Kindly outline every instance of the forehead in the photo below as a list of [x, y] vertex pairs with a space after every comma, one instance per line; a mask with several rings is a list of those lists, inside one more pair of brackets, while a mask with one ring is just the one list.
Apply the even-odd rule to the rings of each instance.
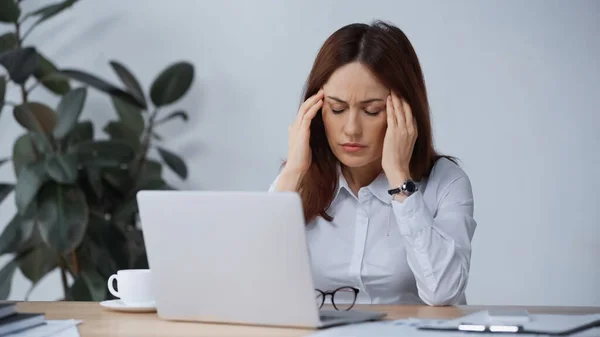
[[343, 66], [335, 71], [323, 87], [325, 95], [331, 95], [346, 100], [359, 100], [373, 98], [384, 98], [389, 93], [389, 89], [384, 86], [370, 71], [367, 67], [358, 62], [354, 62]]

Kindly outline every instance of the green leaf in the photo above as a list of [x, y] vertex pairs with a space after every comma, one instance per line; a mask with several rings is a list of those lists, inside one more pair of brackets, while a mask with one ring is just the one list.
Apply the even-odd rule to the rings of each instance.
[[38, 57], [39, 65], [33, 74], [34, 77], [45, 87], [52, 92], [58, 95], [63, 95], [67, 93], [70, 89], [70, 85], [68, 79], [65, 77], [60, 75], [56, 66], [38, 51]]
[[183, 179], [186, 179], [188, 175], [187, 167], [184, 161], [177, 155], [172, 152], [161, 147], [156, 147], [160, 155], [165, 162], [177, 175]]
[[138, 207], [136, 198], [132, 198], [123, 205], [117, 209], [113, 216], [114, 221], [131, 221], [133, 218], [134, 214], [138, 211]]
[[46, 167], [46, 171], [50, 177], [55, 181], [59, 183], [68, 184], [72, 184], [76, 182], [77, 178], [78, 171], [77, 164], [77, 156], [73, 153], [68, 153], [64, 154], [58, 154], [52, 155], [47, 158], [45, 162]]
[[87, 268], [82, 270], [74, 282], [70, 290], [71, 300], [76, 301], [100, 301], [106, 299], [106, 281], [95, 269]]
[[34, 247], [31, 251], [19, 259], [19, 267], [24, 276], [32, 282], [34, 286], [46, 275], [55, 269], [58, 265], [58, 257], [56, 253], [42, 242]]
[[0, 271], [0, 300], [6, 300], [9, 296], [12, 284], [13, 277], [15, 272], [18, 265], [16, 259], [13, 259], [4, 266]]
[[39, 63], [38, 55], [34, 47], [27, 47], [20, 49], [14, 49], [1, 54], [0, 55], [0, 62], [7, 70], [12, 80], [18, 84], [24, 84], [29, 77], [33, 74], [38, 67]]
[[82, 82], [110, 95], [121, 99], [142, 109], [146, 109], [146, 105], [142, 102], [138, 101], [134, 96], [126, 92], [112, 84], [96, 76], [79, 70], [71, 69], [65, 69], [60, 71], [61, 74], [74, 80]]
[[17, 177], [21, 169], [24, 165], [32, 163], [36, 161], [36, 153], [34, 147], [34, 143], [35, 141], [31, 133], [27, 133], [20, 136], [15, 142], [13, 146], [13, 151], [12, 155], [14, 172]]
[[122, 82], [127, 88], [132, 95], [140, 102], [144, 103], [143, 110], [147, 109], [146, 99], [141, 86], [138, 81], [135, 77], [132, 72], [123, 65], [117, 61], [110, 61], [111, 66], [118, 76]]
[[0, 183], [0, 205], [8, 195], [13, 191], [15, 185], [11, 184]]
[[0, 35], [0, 54], [1, 54], [9, 50], [16, 49], [18, 45], [18, 41], [16, 36], [14, 32], [11, 32]]
[[67, 147], [73, 146], [82, 142], [88, 141], [92, 141], [94, 136], [94, 130], [93, 125], [91, 121], [84, 121], [76, 124], [69, 133], [66, 137]]
[[122, 168], [114, 167], [112, 168], [105, 168], [102, 173], [102, 178], [111, 186], [118, 191], [122, 193], [126, 193], [130, 190], [133, 183], [132, 178], [128, 170]]
[[64, 95], [61, 99], [57, 107], [58, 120], [55, 128], [53, 131], [54, 136], [60, 139], [66, 136], [76, 124], [82, 111], [86, 99], [87, 91], [86, 87], [74, 89]]
[[0, 76], [0, 116], [4, 106], [6, 90], [6, 77], [4, 76]]
[[150, 96], [155, 106], [159, 107], [167, 105], [172, 103], [184, 96], [191, 86], [194, 76], [194, 69], [193, 65], [187, 62], [181, 62], [171, 65], [161, 72], [159, 76], [154, 81], [151, 87]]
[[115, 109], [119, 116], [120, 122], [122, 123], [135, 133], [135, 137], [140, 138], [144, 130], [144, 120], [142, 116], [141, 110], [137, 107], [117, 97], [112, 97], [112, 101]]
[[11, 23], [16, 23], [20, 16], [21, 12], [19, 6], [15, 0], [0, 0], [0, 22]]
[[23, 247], [30, 239], [34, 225], [33, 219], [28, 217], [24, 217], [17, 213], [5, 228], [0, 236], [0, 255], [10, 253], [14, 253], [23, 248]]
[[33, 25], [35, 26], [49, 19], [58, 14], [64, 10], [72, 6], [72, 5], [79, 0], [66, 0], [59, 3], [54, 4], [43, 7], [39, 9], [28, 15], [29, 16], [41, 16]]
[[57, 118], [56, 113], [51, 108], [44, 104], [36, 102], [29, 102], [31, 103], [22, 104], [15, 107], [13, 111], [14, 116], [18, 123], [28, 130], [40, 133], [49, 134], [56, 128]]
[[63, 185], [51, 182], [45, 185], [40, 192], [38, 198], [40, 204], [37, 216], [39, 232], [45, 243], [55, 251], [61, 254], [65, 254], [74, 250], [81, 242], [83, 238], [87, 227], [89, 211], [84, 193], [76, 186]]
[[102, 183], [102, 178], [100, 169], [96, 168], [87, 168], [86, 171], [86, 177], [90, 185], [96, 196], [96, 197], [101, 198], [104, 190]]
[[181, 118], [182, 120], [187, 122], [189, 118], [187, 113], [186, 112], [182, 110], [178, 110], [178, 111], [173, 112], [165, 117], [160, 119], [161, 120], [156, 121], [157, 124], [161, 124], [166, 122], [172, 119], [177, 118]]
[[30, 205], [34, 200], [38, 192], [44, 183], [49, 179], [46, 173], [44, 163], [42, 162], [35, 162], [37, 163], [26, 164], [21, 170], [18, 176], [17, 183], [15, 189], [15, 199], [18, 212], [22, 215], [26, 214]]
[[162, 179], [162, 163], [148, 159], [144, 164], [143, 168], [140, 172], [140, 183]]
[[119, 140], [125, 142], [133, 151], [137, 152], [141, 146], [140, 139], [136, 132], [132, 130], [121, 122], [111, 121], [104, 127], [103, 131], [107, 134], [114, 140]]
[[129, 145], [122, 141], [116, 140], [102, 140], [100, 141], [83, 142], [72, 148], [69, 150], [77, 154], [79, 162], [88, 167], [94, 167], [98, 168], [107, 167], [119, 167], [127, 164], [134, 159], [135, 154]]

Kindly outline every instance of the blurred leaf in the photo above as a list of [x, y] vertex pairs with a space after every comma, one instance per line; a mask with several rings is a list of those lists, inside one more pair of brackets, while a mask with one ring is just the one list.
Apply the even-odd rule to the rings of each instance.
[[157, 140], [160, 141], [164, 140], [163, 139], [163, 137], [159, 134], [153, 131], [152, 133], [152, 137]]
[[155, 180], [162, 179], [162, 163], [154, 160], [148, 159], [144, 164], [143, 168], [139, 174], [141, 179], [139, 179], [141, 183]]
[[21, 12], [16, 0], [0, 0], [0, 22], [11, 23], [16, 23], [20, 16]]
[[56, 109], [58, 121], [53, 131], [54, 136], [58, 138], [62, 138], [67, 135], [76, 124], [80, 115], [86, 99], [87, 91], [85, 87], [74, 89], [64, 95], [61, 99]]
[[130, 146], [133, 151], [137, 152], [141, 146], [140, 139], [136, 132], [127, 127], [126, 125], [121, 122], [111, 121], [106, 124], [103, 130], [106, 133], [114, 140], [120, 140], [124, 142]]
[[51, 182], [44, 185], [39, 194], [38, 199], [40, 206], [37, 214], [38, 226], [42, 238], [47, 245], [60, 254], [65, 254], [73, 250], [81, 243], [87, 227], [89, 211], [85, 196], [79, 187], [59, 184]]
[[115, 168], [107, 168], [103, 170], [102, 176], [105, 181], [111, 186], [118, 191], [125, 193], [129, 191], [133, 182], [130, 175], [129, 170], [113, 167]]
[[34, 140], [31, 134], [27, 133], [20, 136], [15, 142], [13, 146], [13, 151], [12, 156], [14, 172], [17, 177], [21, 169], [25, 165], [36, 161], [36, 155], [34, 147]]
[[133, 197], [119, 208], [116, 211], [113, 215], [114, 222], [115, 221], [131, 221], [134, 215], [138, 210], [138, 208], [137, 201], [135, 197]]
[[[87, 262], [95, 266], [100, 274], [107, 278], [118, 270], [117, 266], [111, 255], [111, 250], [116, 250], [119, 243], [112, 238], [108, 238], [107, 234], [115, 227], [104, 219], [96, 215], [92, 214], [89, 221], [87, 235], [82, 243], [81, 250], [85, 255]], [[111, 247], [111, 249], [106, 249], [106, 247]]]
[[8, 195], [13, 191], [15, 185], [11, 184], [0, 183], [0, 205]]
[[39, 65], [38, 55], [34, 47], [26, 47], [21, 49], [14, 49], [1, 54], [0, 55], [0, 62], [7, 70], [12, 80], [18, 84], [24, 84], [28, 78], [32, 75]]
[[178, 110], [178, 111], [173, 112], [167, 116], [155, 122], [158, 124], [161, 124], [166, 122], [172, 119], [176, 118], [180, 118], [184, 121], [188, 121], [189, 118], [187, 113], [186, 112], [182, 110]]
[[56, 253], [42, 242], [34, 247], [31, 251], [19, 259], [19, 267], [24, 276], [32, 282], [34, 286], [46, 275], [56, 268], [58, 265], [58, 257]]
[[7, 300], [9, 296], [12, 284], [13, 277], [15, 272], [18, 265], [16, 259], [13, 259], [4, 266], [0, 271], [0, 300]]
[[100, 169], [96, 168], [87, 168], [86, 171], [86, 178], [96, 197], [101, 198], [103, 194], [103, 189], [101, 172]]
[[40, 16], [40, 18], [34, 23], [32, 28], [49, 19], [58, 14], [64, 10], [72, 6], [72, 5], [79, 0], [66, 0], [59, 3], [54, 4], [43, 7], [31, 13], [28, 13], [27, 16]]
[[183, 179], [186, 179], [188, 175], [187, 167], [184, 161], [177, 155], [172, 152], [161, 147], [156, 147], [160, 155], [165, 162], [177, 175]]
[[145, 103], [143, 109], [147, 109], [146, 99], [141, 86], [135, 77], [132, 72], [123, 65], [117, 61], [112, 60], [114, 61], [110, 61], [110, 64], [122, 82], [128, 89], [131, 94], [136, 97], [137, 101]]
[[81, 271], [71, 287], [70, 292], [71, 300], [76, 301], [100, 301], [106, 299], [106, 281], [96, 270], [89, 268], [81, 270]]
[[0, 54], [1, 54], [9, 50], [17, 48], [18, 44], [18, 41], [16, 36], [14, 32], [11, 32], [0, 35]]
[[152, 84], [150, 92], [150, 96], [154, 105], [158, 107], [170, 104], [178, 100], [186, 94], [192, 83], [194, 76], [194, 68], [189, 62], [181, 62], [171, 65], [162, 71]]
[[0, 255], [8, 253], [14, 253], [23, 248], [23, 245], [30, 239], [34, 226], [34, 222], [32, 218], [27, 218], [22, 216], [17, 213], [5, 228], [0, 236]]
[[146, 106], [143, 102], [140, 102], [132, 95], [101, 79], [96, 76], [79, 70], [71, 69], [65, 69], [60, 71], [61, 74], [75, 80], [82, 82], [91, 86], [112, 96], [120, 98], [144, 110]]
[[86, 141], [92, 141], [94, 136], [94, 131], [93, 124], [89, 121], [84, 121], [76, 124], [69, 133], [66, 138], [68, 146], [72, 146], [80, 143]]
[[41, 54], [40, 54], [38, 50], [38, 57], [39, 65], [33, 74], [34, 77], [45, 87], [52, 92], [58, 95], [63, 95], [67, 93], [70, 89], [70, 85], [68, 79], [58, 73], [58, 70], [54, 64]]
[[91, 141], [78, 144], [70, 149], [69, 151], [77, 154], [79, 162], [88, 167], [119, 167], [128, 163], [134, 158], [135, 154], [129, 145], [122, 141], [116, 140], [102, 140], [100, 141]]
[[31, 102], [19, 105], [14, 108], [13, 111], [14, 116], [18, 123], [27, 129], [31, 131], [49, 134], [53, 131], [56, 125], [57, 119], [56, 113], [51, 108], [44, 104], [36, 102]]
[[139, 139], [144, 131], [144, 120], [142, 116], [141, 110], [137, 107], [117, 97], [112, 97], [112, 101], [115, 109], [119, 116], [121, 124], [122, 123], [134, 132], [135, 132], [135, 136]]
[[75, 153], [68, 153], [64, 154], [55, 154], [48, 157], [45, 162], [46, 167], [46, 171], [50, 177], [55, 181], [59, 183], [68, 184], [72, 184], [76, 181], [78, 172], [77, 165], [77, 159]]
[[26, 164], [20, 171], [15, 189], [15, 199], [18, 212], [22, 215], [25, 215], [30, 205], [35, 198], [38, 191], [49, 178], [45, 170], [44, 162], [37, 162], [35, 163]]
[[6, 90], [6, 77], [4, 76], [0, 76], [0, 116], [4, 106]]

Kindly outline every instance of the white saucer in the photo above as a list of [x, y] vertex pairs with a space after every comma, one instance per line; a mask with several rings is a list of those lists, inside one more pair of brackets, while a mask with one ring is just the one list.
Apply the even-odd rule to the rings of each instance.
[[156, 305], [141, 305], [139, 306], [127, 305], [119, 299], [109, 300], [100, 302], [100, 305], [106, 308], [117, 311], [126, 312], [156, 312]]

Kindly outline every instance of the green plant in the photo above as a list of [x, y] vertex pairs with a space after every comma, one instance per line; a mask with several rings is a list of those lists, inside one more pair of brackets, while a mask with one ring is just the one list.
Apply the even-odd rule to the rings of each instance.
[[[169, 65], [155, 78], [146, 94], [136, 78], [123, 64], [113, 61], [108, 62], [122, 83], [123, 89], [87, 72], [75, 69], [58, 69], [37, 48], [26, 44], [26, 36], [39, 24], [73, 5], [77, 0], [69, 0], [45, 7], [31, 13], [23, 14], [17, 0], [0, 0], [0, 23], [12, 25], [13, 31], [0, 36], [0, 64], [6, 69], [7, 75], [0, 75], [0, 113], [3, 107], [12, 107], [14, 118], [26, 130], [13, 144], [12, 158], [0, 158], [0, 165], [12, 161], [17, 183], [0, 183], [0, 203], [14, 190], [17, 212], [0, 236], [0, 254], [10, 254], [14, 257], [0, 271], [0, 298], [5, 299], [9, 295], [13, 275], [17, 268], [32, 282], [31, 290], [48, 273], [59, 267], [65, 299], [74, 300], [103, 300], [112, 297], [105, 291], [107, 278], [121, 268], [148, 268], [142, 233], [137, 226], [136, 192], [145, 189], [172, 189], [163, 178], [163, 162], [183, 180], [188, 176], [187, 165], [178, 155], [161, 146], [157, 128], [168, 121], [177, 120], [188, 121], [188, 114], [181, 109], [163, 116], [163, 111], [183, 97], [190, 90], [194, 77], [194, 68], [189, 62], [180, 62]], [[104, 139], [95, 135], [93, 122], [80, 119], [89, 87], [107, 94], [119, 118], [110, 121], [103, 127]], [[61, 97], [55, 108], [31, 98], [33, 90], [41, 86]], [[7, 86], [14, 86], [20, 91], [20, 102], [5, 101]], [[36, 19], [25, 34], [21, 32], [24, 25], [29, 19]], [[150, 149], [156, 149], [156, 159], [150, 156]], [[72, 87], [73, 82], [84, 83], [78, 87]], [[68, 273], [75, 282], [69, 284]]]

